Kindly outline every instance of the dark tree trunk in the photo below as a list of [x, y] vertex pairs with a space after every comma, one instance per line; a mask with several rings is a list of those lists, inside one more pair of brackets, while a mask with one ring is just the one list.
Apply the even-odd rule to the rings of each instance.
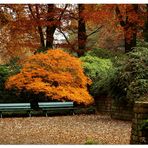
[[[125, 53], [129, 52], [133, 50], [133, 46], [134, 47], [136, 46], [137, 32], [137, 28], [136, 24], [137, 26], [136, 22], [131, 22], [128, 17], [134, 12], [138, 15], [138, 4], [132, 4], [132, 9], [130, 8], [126, 10], [126, 16], [127, 14], [126, 19], [126, 25], [124, 26], [125, 42]], [[130, 38], [128, 37], [129, 35], [130, 33]]]
[[148, 42], [148, 21], [146, 22], [145, 22], [144, 35], [144, 41]]
[[[132, 35], [131, 39], [127, 38], [126, 35], [125, 36], [125, 53], [132, 51], [133, 47], [137, 46], [136, 45], [136, 41], [137, 33], [132, 33]], [[128, 32], [124, 33], [127, 34], [128, 34]]]
[[54, 18], [55, 13], [54, 15], [55, 11], [55, 9], [54, 4], [48, 4], [48, 16], [47, 21], [49, 21], [51, 23], [48, 27], [47, 25], [46, 36], [46, 48], [53, 48], [54, 34], [54, 33], [56, 29], [55, 20], [54, 21], [55, 16]]
[[40, 37], [40, 41], [41, 47], [45, 47], [44, 38], [43, 32], [41, 27], [39, 26], [38, 25], [38, 30]]
[[47, 40], [46, 43], [46, 48], [53, 48], [53, 46], [54, 36], [53, 36], [55, 31], [55, 27], [47, 27], [46, 34], [47, 32], [46, 37], [47, 37], [46, 40]]
[[[133, 47], [136, 47], [137, 31], [137, 29], [135, 25], [134, 24], [130, 24], [128, 21], [127, 26], [129, 27], [125, 27], [124, 30], [125, 44], [125, 53], [129, 52], [133, 50]], [[129, 35], [130, 33], [130, 37], [129, 39]]]
[[84, 4], [78, 4], [79, 13], [78, 28], [78, 48], [79, 50], [78, 55], [79, 57], [83, 55], [86, 49], [86, 41], [87, 37], [86, 32], [86, 26], [85, 21], [83, 16], [84, 8]]
[[146, 17], [145, 24], [143, 32], [144, 32], [144, 41], [148, 42], [148, 4], [146, 4], [147, 8], [147, 13], [146, 14], [147, 16]]
[[[29, 4], [28, 7], [32, 16], [32, 17], [39, 25], [40, 20], [39, 13], [39, 5], [35, 4], [37, 5], [35, 5], [36, 13], [33, 12], [31, 4]], [[40, 43], [41, 47], [43, 47], [44, 49], [45, 45], [43, 31], [41, 26], [37, 26], [38, 31], [40, 38]]]
[[[133, 50], [133, 46], [134, 47], [136, 46], [137, 32], [137, 25], [136, 27], [137, 23], [135, 22], [131, 22], [131, 20], [129, 20], [129, 16], [133, 13], [133, 10], [138, 16], [138, 4], [131, 4], [133, 5], [128, 5], [128, 8], [126, 8], [126, 19], [124, 22], [123, 17], [120, 11], [118, 6], [116, 7], [116, 11], [118, 18], [120, 22], [120, 24], [124, 29], [124, 33], [125, 49], [125, 53], [129, 52]], [[130, 38], [129, 36], [130, 34]]]

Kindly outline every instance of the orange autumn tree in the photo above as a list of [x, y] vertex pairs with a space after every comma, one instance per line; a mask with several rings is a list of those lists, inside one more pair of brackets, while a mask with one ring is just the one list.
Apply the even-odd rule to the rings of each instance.
[[91, 83], [90, 79], [84, 75], [83, 70], [81, 66], [81, 62], [78, 58], [74, 57], [63, 51], [59, 49], [54, 49], [56, 50], [48, 50], [47, 53], [39, 53], [30, 57], [25, 63], [20, 73], [16, 75], [10, 77], [6, 82], [6, 88], [9, 89], [17, 89], [20, 93], [22, 90], [26, 90], [28, 92], [33, 92], [34, 94], [38, 94], [42, 93], [46, 97], [49, 99], [63, 101], [73, 101], [79, 104], [89, 105], [89, 104], [93, 103], [93, 99], [89, 94], [87, 90], [87, 85]]

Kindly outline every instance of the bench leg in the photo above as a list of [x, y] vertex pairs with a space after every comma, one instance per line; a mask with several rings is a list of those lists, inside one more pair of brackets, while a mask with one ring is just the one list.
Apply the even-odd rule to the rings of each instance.
[[48, 117], [47, 110], [46, 112], [46, 117]]
[[75, 112], [73, 108], [72, 112], [73, 110], [73, 115], [75, 115]]
[[43, 116], [45, 114], [46, 117], [48, 117], [47, 111], [45, 110], [43, 110]]
[[28, 115], [29, 113], [29, 117], [31, 117], [31, 112], [29, 110]]
[[2, 112], [0, 112], [1, 115], [0, 115], [2, 119]]
[[71, 115], [75, 115], [74, 109], [73, 108], [70, 112]]

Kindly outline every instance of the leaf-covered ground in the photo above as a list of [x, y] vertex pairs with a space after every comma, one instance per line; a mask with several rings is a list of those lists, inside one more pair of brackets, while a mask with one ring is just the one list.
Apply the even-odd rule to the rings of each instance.
[[41, 117], [34, 117], [28, 118], [30, 117], [20, 118], [1, 118], [0, 121], [0, 144], [84, 144], [88, 143], [103, 144], [129, 144], [130, 140], [131, 124], [131, 122], [127, 121], [114, 120], [109, 117], [110, 116], [104, 115], [76, 115], [72, 116], [63, 116]]

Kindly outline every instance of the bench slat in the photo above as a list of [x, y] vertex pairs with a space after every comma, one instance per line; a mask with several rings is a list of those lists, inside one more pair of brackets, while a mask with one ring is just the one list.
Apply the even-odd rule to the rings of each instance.
[[30, 103], [2, 103], [1, 105], [0, 103], [0, 107], [17, 107], [15, 106], [24, 107], [25, 106], [30, 107]]
[[17, 109], [31, 109], [31, 107], [6, 107], [4, 108], [0, 108], [0, 110], [1, 110], [14, 109], [12, 110]]
[[55, 108], [68, 107], [73, 107], [73, 102], [49, 102], [51, 103], [45, 102], [40, 102], [38, 103], [40, 108], [49, 108], [47, 107], [51, 108]]

